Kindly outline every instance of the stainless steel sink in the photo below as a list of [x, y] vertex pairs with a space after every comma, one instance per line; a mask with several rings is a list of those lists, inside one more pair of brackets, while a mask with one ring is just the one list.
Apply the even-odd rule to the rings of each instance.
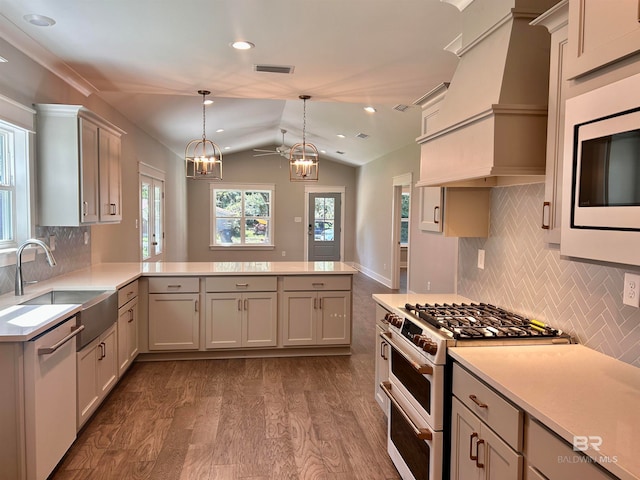
[[117, 292], [113, 290], [103, 290], [99, 291], [93, 290], [54, 290], [21, 303], [23, 305], [81, 304], [81, 310], [78, 315], [78, 325], [85, 325], [84, 329], [77, 337], [77, 350], [79, 350], [101, 334], [117, 320], [118, 306]]

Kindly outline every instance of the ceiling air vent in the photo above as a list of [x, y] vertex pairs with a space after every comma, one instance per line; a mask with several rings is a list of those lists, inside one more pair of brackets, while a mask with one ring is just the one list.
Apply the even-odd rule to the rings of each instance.
[[355, 138], [365, 139], [369, 138], [369, 135], [364, 133], [359, 133], [355, 135], [357, 137]]
[[254, 65], [254, 71], [259, 72], [273, 73], [284, 74], [292, 74], [294, 70], [294, 66], [270, 65]]
[[394, 106], [393, 109], [398, 111], [400, 112], [404, 112], [408, 109], [411, 108], [407, 105], [402, 104], [398, 104]]

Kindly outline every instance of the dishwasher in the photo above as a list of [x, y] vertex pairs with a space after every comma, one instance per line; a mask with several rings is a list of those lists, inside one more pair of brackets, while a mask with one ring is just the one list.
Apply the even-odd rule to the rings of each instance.
[[76, 439], [76, 337], [85, 326], [78, 326], [75, 315], [24, 344], [24, 383], [26, 466], [27, 480], [45, 480]]

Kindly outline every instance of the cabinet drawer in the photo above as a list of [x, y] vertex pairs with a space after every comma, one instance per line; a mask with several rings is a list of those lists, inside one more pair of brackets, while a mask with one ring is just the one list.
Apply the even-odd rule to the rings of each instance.
[[163, 293], [186, 292], [190, 292], [195, 293], [199, 292], [199, 277], [151, 277], [149, 280], [149, 293]]
[[[588, 461], [581, 452], [574, 451], [572, 446], [531, 418], [528, 422], [525, 444], [525, 454], [529, 463], [550, 480], [562, 480], [571, 478], [595, 480], [611, 480], [615, 477], [605, 472], [595, 464]], [[562, 458], [566, 461], [558, 461]]]
[[522, 451], [523, 439], [523, 415], [521, 411], [484, 383], [455, 363], [453, 370], [453, 394], [464, 404], [480, 418], [516, 451]]
[[277, 291], [277, 277], [273, 276], [232, 276], [228, 277], [207, 277], [205, 281], [206, 283], [206, 292], [223, 292], [246, 291]]
[[325, 290], [351, 290], [351, 275], [319, 275], [311, 276], [305, 275], [303, 276], [285, 276], [284, 279], [283, 286], [285, 291], [302, 291]]
[[122, 306], [130, 300], [138, 296], [138, 280], [136, 280], [123, 287], [118, 290], [118, 307]]

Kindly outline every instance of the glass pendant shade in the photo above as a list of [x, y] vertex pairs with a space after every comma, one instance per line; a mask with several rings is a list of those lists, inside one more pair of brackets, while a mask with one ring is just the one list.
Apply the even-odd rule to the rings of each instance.
[[319, 154], [317, 148], [312, 144], [306, 142], [306, 101], [312, 97], [305, 95], [300, 95], [299, 98], [303, 100], [303, 137], [302, 142], [293, 145], [290, 151], [289, 161], [290, 181], [318, 181], [319, 169]]
[[200, 90], [197, 92], [203, 96], [203, 129], [202, 138], [193, 140], [189, 142], [185, 150], [185, 154], [186, 174], [187, 178], [195, 179], [222, 180], [222, 153], [219, 147], [213, 141], [206, 139], [206, 127], [205, 106], [204, 102], [205, 98], [211, 92], [204, 90]]

